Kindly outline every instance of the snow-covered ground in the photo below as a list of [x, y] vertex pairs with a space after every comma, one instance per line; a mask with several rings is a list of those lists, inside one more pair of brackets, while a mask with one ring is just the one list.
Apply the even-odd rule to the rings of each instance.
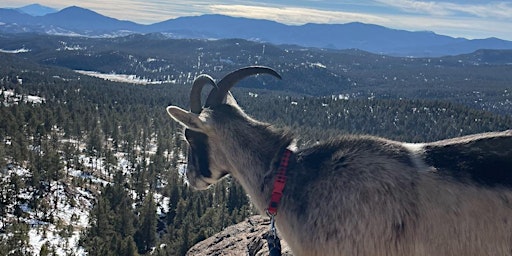
[[21, 49], [8, 50], [4, 49], [0, 49], [0, 52], [3, 53], [7, 53], [14, 54], [30, 52], [31, 50], [24, 48], [19, 48]]
[[[16, 104], [21, 101], [25, 102], [26, 103], [30, 103], [39, 104], [45, 102], [45, 98], [34, 95], [20, 95], [15, 93], [14, 90], [4, 90], [0, 89], [0, 95], [4, 95], [3, 96], [7, 103], [12, 103]], [[22, 84], [22, 79], [19, 78], [19, 83]]]
[[[28, 185], [33, 173], [30, 170], [19, 165], [9, 164], [7, 169], [0, 170], [0, 181], [10, 185], [10, 179], [17, 176], [26, 184], [13, 199], [11, 204], [7, 206], [7, 214], [0, 217], [0, 227], [5, 227], [8, 223], [12, 223], [18, 219], [29, 225], [29, 243], [32, 255], [39, 255], [42, 246], [47, 246], [58, 255], [87, 255], [86, 251], [79, 244], [80, 236], [89, 224], [89, 213], [95, 202], [97, 194], [101, 187], [111, 184], [113, 175], [117, 170], [128, 176], [132, 174], [135, 166], [128, 159], [128, 154], [123, 152], [115, 152], [116, 161], [114, 165], [108, 167], [105, 159], [89, 156], [81, 152], [78, 157], [79, 167], [68, 168], [66, 162], [62, 171], [66, 175], [58, 181], [53, 181], [49, 183], [48, 189], [43, 196], [35, 194], [36, 189]], [[166, 214], [169, 210], [169, 198], [156, 191], [153, 196], [157, 207], [157, 214], [161, 216]], [[60, 139], [59, 143], [72, 143], [82, 152], [86, 144], [73, 139]], [[156, 153], [156, 139], [151, 139], [146, 154], [151, 155]], [[38, 205], [46, 205], [46, 208], [32, 209], [30, 203], [35, 196], [38, 200]], [[22, 213], [21, 218], [15, 215], [16, 209], [21, 209]], [[136, 190], [129, 190], [133, 198], [137, 198]], [[179, 165], [180, 172], [184, 172], [185, 163]], [[161, 180], [160, 187], [165, 187], [166, 183]], [[14, 92], [8, 92], [12, 97]], [[0, 236], [10, 236], [4, 234]]]
[[135, 75], [119, 74], [111, 73], [113, 74], [98, 73], [100, 72], [93, 71], [75, 70], [75, 72], [85, 75], [86, 75], [99, 78], [106, 80], [117, 82], [121, 82], [128, 83], [143, 85], [154, 84], [173, 83], [175, 82], [171, 80], [167, 81], [155, 81], [147, 79], [145, 79]]
[[[29, 232], [30, 243], [36, 255], [40, 251], [42, 246], [46, 243], [54, 249], [58, 255], [86, 255], [84, 249], [79, 245], [80, 233], [88, 226], [89, 218], [89, 213], [94, 197], [91, 193], [82, 188], [76, 187], [71, 196], [67, 194], [63, 185], [61, 183], [50, 197], [50, 200], [56, 200], [56, 204], [55, 215], [57, 220], [57, 224], [53, 224], [31, 220], [31, 229]], [[56, 226], [58, 225], [65, 228], [71, 226], [71, 233], [66, 234]], [[75, 206], [70, 205], [72, 199]]]
[[[81, 232], [88, 226], [89, 220], [89, 212], [95, 199], [94, 195], [89, 191], [80, 187], [74, 187], [63, 181], [53, 181], [50, 185], [50, 191], [41, 199], [42, 203], [52, 206], [46, 213], [32, 209], [27, 202], [34, 196], [34, 190], [30, 187], [25, 188], [20, 191], [12, 205], [7, 206], [8, 214], [2, 217], [0, 223], [3, 227], [6, 223], [16, 218], [12, 213], [17, 206], [23, 211], [23, 217], [19, 219], [29, 225], [30, 229], [28, 233], [29, 238], [29, 242], [33, 255], [39, 255], [42, 246], [46, 244], [51, 248], [53, 248], [58, 255], [86, 255], [84, 249], [78, 244]], [[8, 181], [14, 174], [25, 180], [30, 178], [32, 174], [29, 170], [18, 166], [10, 166], [8, 169], [1, 173], [0, 178], [4, 181]], [[53, 221], [48, 221], [49, 217]]]

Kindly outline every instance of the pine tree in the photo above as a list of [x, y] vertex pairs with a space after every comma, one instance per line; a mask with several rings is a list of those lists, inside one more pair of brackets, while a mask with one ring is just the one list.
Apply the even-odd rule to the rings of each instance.
[[149, 192], [146, 197], [139, 216], [140, 220], [139, 222], [140, 224], [136, 232], [135, 237], [135, 241], [137, 245], [139, 253], [143, 254], [149, 251], [156, 243], [156, 227], [157, 223], [156, 208], [152, 192]]
[[185, 220], [184, 225], [181, 229], [180, 235], [181, 239], [181, 243], [179, 247], [179, 251], [180, 255], [185, 255], [188, 250], [191, 246], [189, 237], [190, 235], [190, 222], [186, 221]]
[[103, 137], [101, 129], [99, 125], [96, 125], [96, 126], [93, 131], [89, 134], [89, 138], [87, 148], [89, 152], [90, 155], [99, 157], [103, 148], [103, 141], [102, 139]]
[[[1, 142], [0, 145], [0, 172], [4, 170], [6, 168], [7, 162], [7, 156], [5, 151], [5, 147], [3, 142]], [[3, 137], [1, 136], [0, 136], [1, 139]]]
[[51, 245], [50, 246], [49, 242], [47, 242], [42, 245], [40, 250], [39, 253], [40, 256], [47, 256], [51, 255], [51, 247], [50, 249]]
[[171, 189], [169, 197], [169, 210], [166, 217], [167, 221], [167, 225], [173, 224], [176, 214], [177, 207], [180, 199], [180, 193], [179, 186], [178, 184], [174, 184], [170, 189]]
[[119, 255], [128, 256], [136, 256], [138, 255], [137, 251], [137, 247], [133, 239], [133, 237], [125, 237], [123, 241], [121, 249]]

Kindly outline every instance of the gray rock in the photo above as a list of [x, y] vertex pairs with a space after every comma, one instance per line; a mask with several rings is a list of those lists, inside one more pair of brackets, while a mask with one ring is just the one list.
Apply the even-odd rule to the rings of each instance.
[[[260, 256], [269, 255], [267, 243], [265, 236], [270, 231], [270, 223], [269, 218], [261, 216], [253, 216], [248, 218], [244, 221], [235, 225], [226, 228], [222, 231], [211, 237], [194, 245], [187, 253], [186, 255], [193, 256], [215, 256], [213, 255], [226, 256], [230, 255], [237, 256]], [[293, 256], [289, 247], [284, 240], [281, 240], [282, 256]]]

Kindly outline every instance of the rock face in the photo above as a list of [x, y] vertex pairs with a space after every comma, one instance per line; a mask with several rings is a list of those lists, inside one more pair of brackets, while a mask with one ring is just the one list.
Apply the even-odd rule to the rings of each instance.
[[[195, 245], [188, 251], [186, 255], [191, 256], [211, 256], [215, 255], [250, 256], [260, 256], [269, 255], [269, 252], [265, 235], [269, 232], [270, 226], [270, 222], [268, 218], [261, 216], [252, 216], [245, 220], [245, 221], [229, 227], [209, 238]], [[289, 247], [284, 240], [281, 240], [282, 256], [293, 256]]]

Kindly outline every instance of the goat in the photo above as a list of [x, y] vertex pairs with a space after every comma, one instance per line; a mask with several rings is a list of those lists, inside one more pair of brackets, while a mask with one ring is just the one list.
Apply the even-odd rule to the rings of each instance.
[[[260, 213], [264, 214], [269, 204], [281, 156], [287, 149], [292, 149], [286, 176], [286, 183], [275, 220], [277, 229], [296, 255], [512, 255], [512, 130], [479, 134], [422, 144], [403, 143], [373, 136], [345, 136], [300, 150], [293, 149], [294, 139], [290, 132], [276, 128], [269, 124], [255, 120], [243, 112], [229, 91], [240, 79], [257, 74], [267, 74], [280, 78], [277, 72], [267, 67], [251, 66], [230, 73], [216, 84], [210, 76], [202, 75], [195, 80], [190, 95], [191, 113], [174, 105], [166, 108], [169, 115], [185, 127], [185, 136], [189, 146], [187, 169], [186, 173], [189, 184], [198, 189], [205, 189], [228, 174], [232, 175], [243, 187]], [[203, 108], [201, 102], [202, 87], [208, 84], [213, 86]]]

